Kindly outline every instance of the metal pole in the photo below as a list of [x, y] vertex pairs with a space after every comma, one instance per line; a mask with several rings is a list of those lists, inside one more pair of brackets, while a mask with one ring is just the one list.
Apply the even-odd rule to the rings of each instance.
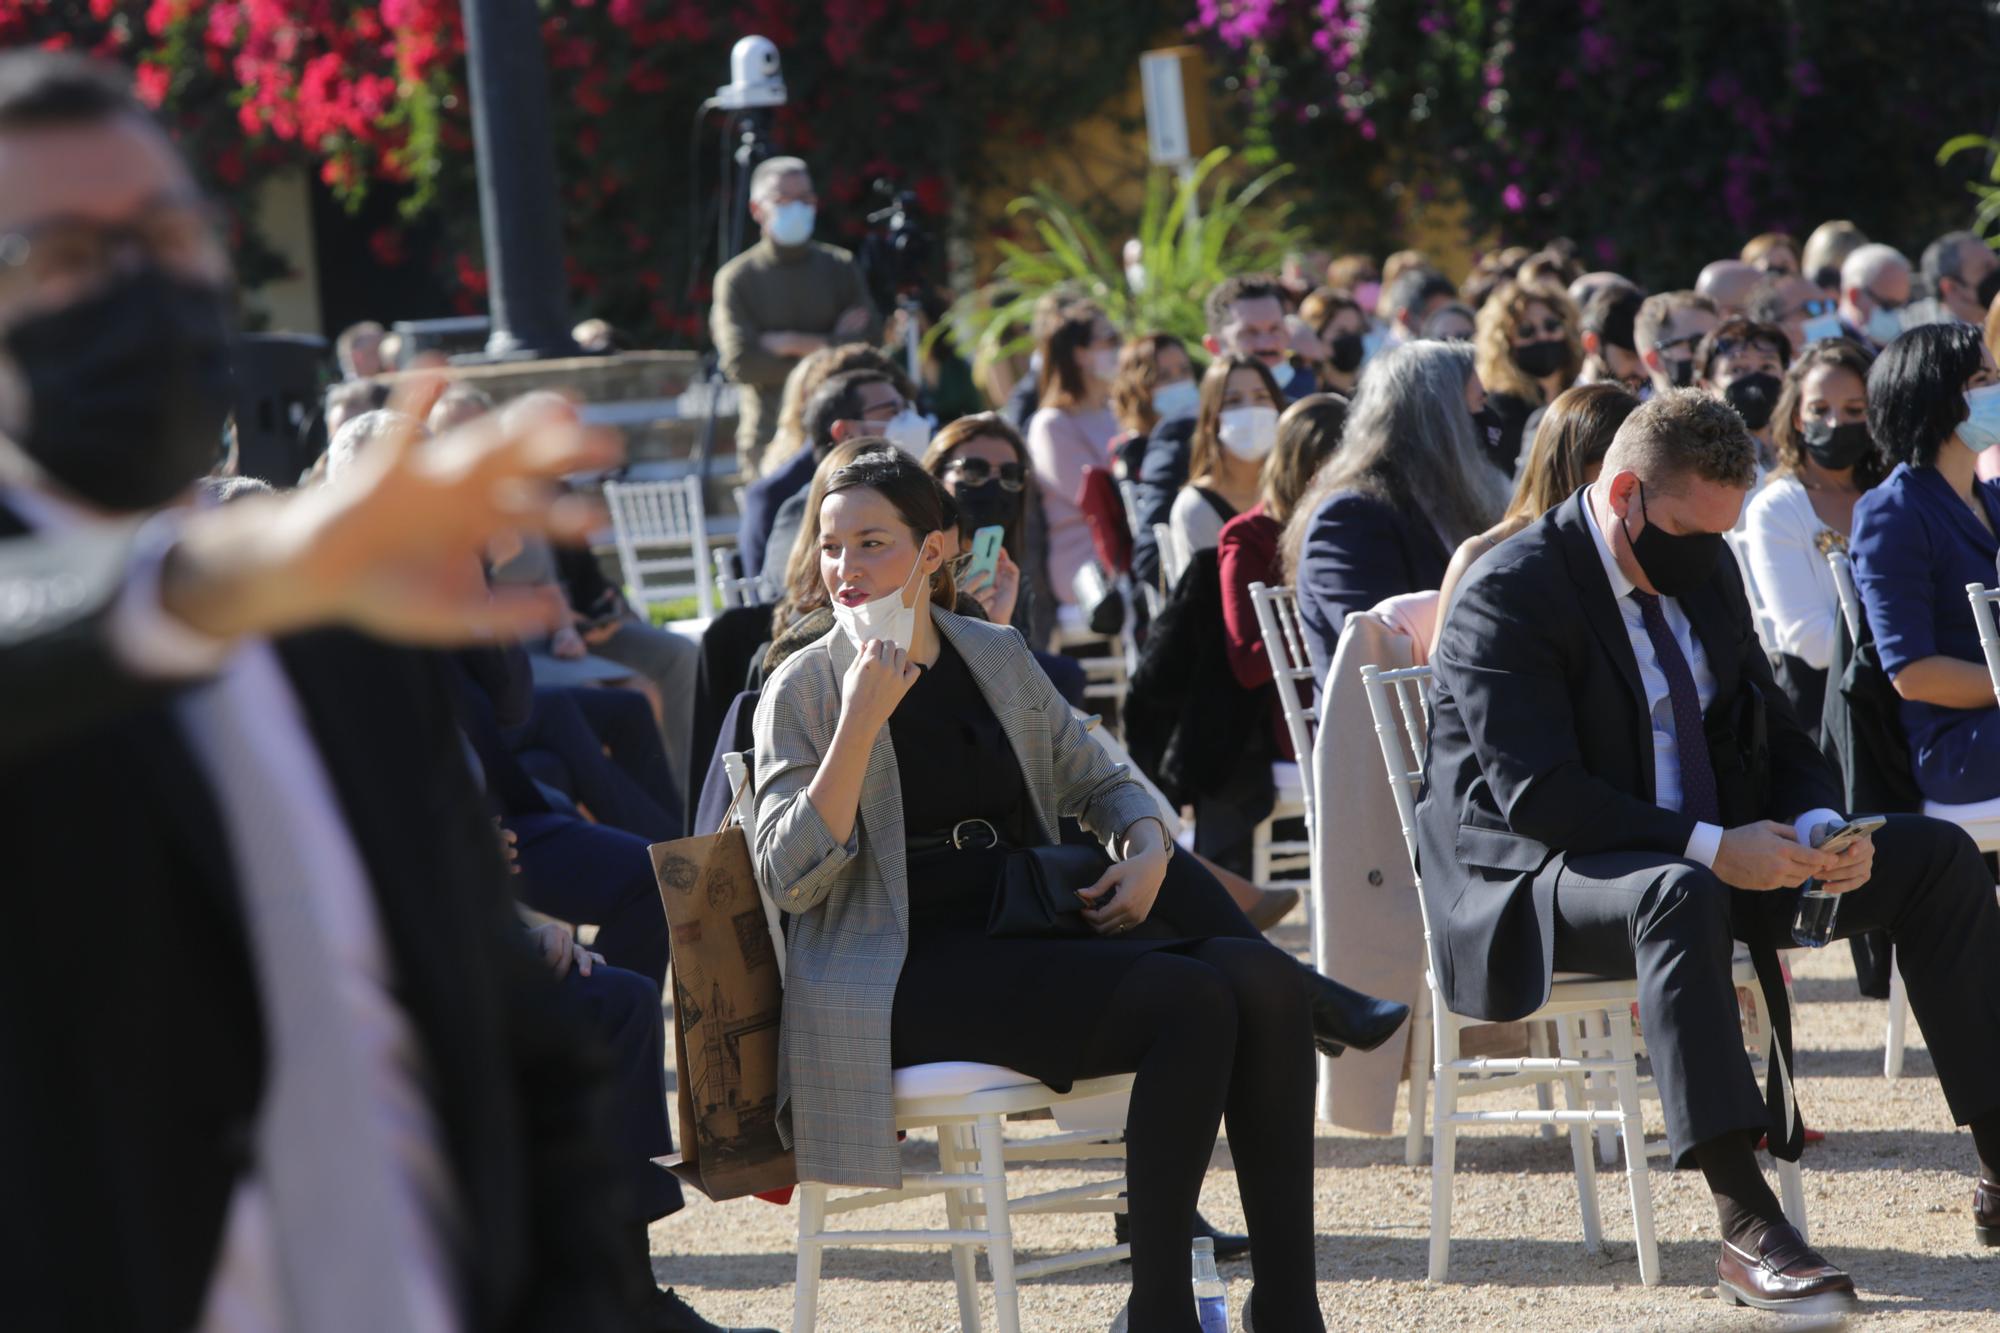
[[524, 359], [573, 353], [548, 98], [548, 80], [535, 0], [467, 0], [463, 7], [470, 85], [471, 109], [491, 322], [487, 353], [494, 358]]

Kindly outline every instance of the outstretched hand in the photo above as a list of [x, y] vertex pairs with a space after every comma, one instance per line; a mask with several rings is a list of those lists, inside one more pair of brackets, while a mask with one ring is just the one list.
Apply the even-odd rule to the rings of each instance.
[[[418, 429], [374, 439], [339, 476], [321, 486], [265, 501], [249, 500], [190, 516], [164, 570], [162, 594], [167, 610], [195, 628], [218, 638], [279, 633], [337, 622], [405, 643], [446, 644], [549, 633], [567, 623], [568, 614], [554, 588], [488, 590], [479, 559], [490, 540], [511, 532], [538, 534], [560, 543], [577, 543], [605, 521], [596, 501], [560, 494], [556, 485], [565, 474], [612, 466], [623, 454], [615, 435], [587, 430], [553, 407], [547, 412], [491, 413], [435, 439], [423, 440]], [[400, 391], [391, 406], [420, 421], [443, 385], [434, 379]]]

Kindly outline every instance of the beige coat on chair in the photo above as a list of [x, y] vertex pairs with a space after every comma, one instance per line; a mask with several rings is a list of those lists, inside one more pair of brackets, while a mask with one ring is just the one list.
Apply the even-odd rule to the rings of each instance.
[[[1381, 616], [1369, 611], [1348, 616], [1321, 697], [1321, 721], [1312, 755], [1317, 809], [1313, 825], [1313, 959], [1319, 970], [1362, 992], [1415, 1006], [1424, 978], [1422, 924], [1415, 882], [1382, 760], [1360, 671], [1364, 664], [1392, 670], [1415, 665], [1415, 643]], [[1349, 1051], [1337, 1060], [1320, 1059], [1317, 1110], [1320, 1120], [1358, 1132], [1390, 1134], [1405, 1062], [1409, 1031], [1407, 1026], [1373, 1053]]]

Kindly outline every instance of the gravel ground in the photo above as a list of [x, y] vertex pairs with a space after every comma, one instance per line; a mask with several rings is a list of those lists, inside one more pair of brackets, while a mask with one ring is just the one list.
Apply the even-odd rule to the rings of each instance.
[[[1317, 1128], [1315, 1190], [1321, 1304], [1329, 1329], [1562, 1327], [1645, 1330], [1813, 1326], [1724, 1307], [1713, 1295], [1715, 1213], [1697, 1174], [1656, 1171], [1651, 1178], [1664, 1280], [1651, 1290], [1639, 1285], [1622, 1169], [1598, 1177], [1607, 1246], [1598, 1256], [1583, 1250], [1568, 1146], [1519, 1129], [1472, 1130], [1460, 1139], [1450, 1281], [1426, 1284], [1429, 1168], [1404, 1165], [1401, 1141]], [[1888, 1330], [2000, 1329], [2000, 1252], [1978, 1248], [1971, 1232], [1971, 1140], [1952, 1123], [1914, 1023], [1903, 1079], [1881, 1077], [1885, 1006], [1858, 998], [1844, 946], [1795, 956], [1803, 1114], [1830, 1137], [1807, 1151], [1805, 1181], [1815, 1241], [1853, 1273], [1864, 1297], [1857, 1325]], [[656, 1272], [712, 1320], [742, 1325], [790, 1327], [796, 1210], [749, 1199], [716, 1205], [690, 1193], [690, 1206], [651, 1231]], [[957, 1326], [947, 1252], [898, 1247], [830, 1252], [825, 1262], [818, 1327], [831, 1333], [931, 1333]], [[1020, 1305], [1024, 1330], [1104, 1330], [1126, 1295], [1127, 1269], [1107, 1265], [1022, 1284]], [[1035, 1255], [1110, 1243], [1108, 1218], [1076, 1216], [1024, 1219], [1015, 1229], [1022, 1254]], [[1203, 1195], [1203, 1211], [1220, 1226], [1242, 1229], [1227, 1142], [1219, 1144]], [[875, 1213], [865, 1225], [941, 1226], [942, 1206], [933, 1199]], [[1224, 1263], [1234, 1322], [1250, 1290], [1248, 1262]], [[1025, 1167], [1037, 1188], [1077, 1183], [1088, 1173]], [[1305, 936], [1297, 914], [1275, 933], [1280, 942], [1303, 951]], [[934, 1144], [911, 1142], [905, 1165], [918, 1169]], [[1648, 1130], [1662, 1132], [1654, 1104]]]

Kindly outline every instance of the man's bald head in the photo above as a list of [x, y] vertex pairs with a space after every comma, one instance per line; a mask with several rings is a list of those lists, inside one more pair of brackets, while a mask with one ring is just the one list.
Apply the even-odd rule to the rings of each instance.
[[1734, 258], [1711, 262], [1700, 273], [1694, 290], [1714, 302], [1720, 312], [1726, 317], [1741, 314], [1751, 290], [1764, 275], [1753, 265]]

